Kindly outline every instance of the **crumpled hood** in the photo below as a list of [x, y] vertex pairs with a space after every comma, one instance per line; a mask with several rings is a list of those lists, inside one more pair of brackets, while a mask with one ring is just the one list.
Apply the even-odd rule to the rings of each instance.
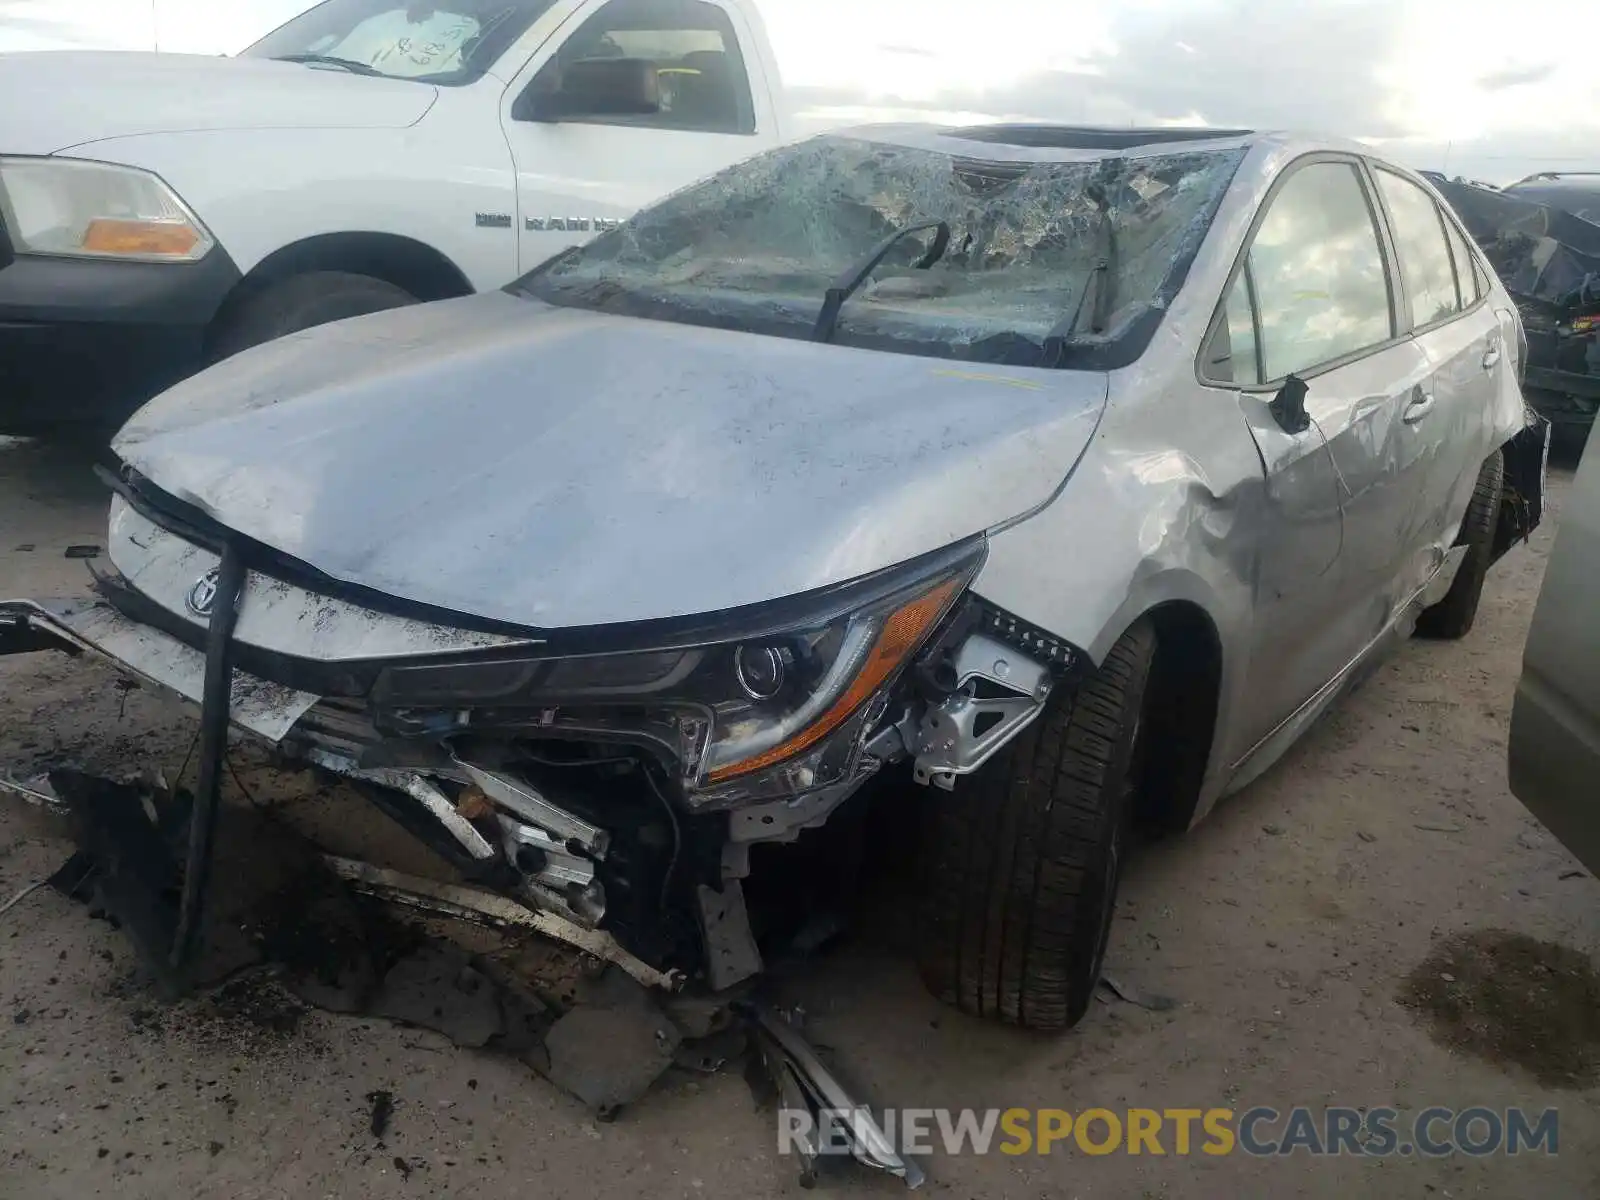
[[556, 628], [702, 614], [807, 592], [892, 566], [1026, 514], [1049, 502], [1090, 440], [1106, 401], [1104, 374], [987, 367], [556, 308], [502, 292], [368, 316], [291, 336], [226, 361], [150, 402], [117, 436], [114, 450], [155, 485], [233, 528], [338, 578], [406, 599], [522, 626]]
[[294, 128], [404, 128], [420, 120], [438, 97], [433, 85], [354, 75], [344, 71], [255, 59], [121, 52], [31, 52], [0, 55], [0, 153], [44, 155], [111, 138], [168, 132]]

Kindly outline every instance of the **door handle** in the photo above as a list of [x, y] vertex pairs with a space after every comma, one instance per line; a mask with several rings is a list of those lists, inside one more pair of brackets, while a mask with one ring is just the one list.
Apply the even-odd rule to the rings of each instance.
[[1487, 350], [1482, 359], [1482, 366], [1485, 371], [1491, 371], [1500, 363], [1502, 356], [1501, 348], [1497, 344]]
[[1433, 409], [1435, 402], [1435, 395], [1418, 387], [1413, 391], [1411, 400], [1404, 411], [1402, 417], [1403, 422], [1409, 425], [1418, 423], [1426, 417]]

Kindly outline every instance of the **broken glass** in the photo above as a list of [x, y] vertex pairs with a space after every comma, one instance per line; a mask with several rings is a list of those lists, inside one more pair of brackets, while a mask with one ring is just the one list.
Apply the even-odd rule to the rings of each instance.
[[1105, 331], [1078, 340], [1115, 340], [1138, 318], [1169, 303], [1244, 154], [1234, 149], [1066, 161], [968, 158], [934, 149], [831, 134], [760, 156], [671, 196], [621, 228], [551, 262], [523, 281], [524, 291], [555, 303], [806, 336], [830, 286], [897, 229], [943, 221], [953, 232], [947, 252], [927, 270], [914, 266], [927, 253], [932, 233], [904, 238], [844, 309], [836, 339], [970, 359], [1039, 362], [1045, 337], [1076, 306], [1105, 250], [1096, 190], [1104, 188], [1116, 242], [1111, 310]]

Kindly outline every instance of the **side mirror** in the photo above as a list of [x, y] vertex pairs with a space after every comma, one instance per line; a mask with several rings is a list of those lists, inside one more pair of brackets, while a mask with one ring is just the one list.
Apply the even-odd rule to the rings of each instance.
[[578, 60], [561, 68], [559, 86], [553, 91], [525, 93], [513, 115], [520, 119], [555, 122], [585, 117], [651, 115], [661, 111], [659, 74], [654, 63], [643, 59], [603, 58]]
[[1278, 393], [1269, 404], [1269, 409], [1274, 419], [1286, 433], [1297, 435], [1309, 429], [1311, 422], [1305, 402], [1309, 386], [1296, 375], [1291, 374], [1285, 380]]

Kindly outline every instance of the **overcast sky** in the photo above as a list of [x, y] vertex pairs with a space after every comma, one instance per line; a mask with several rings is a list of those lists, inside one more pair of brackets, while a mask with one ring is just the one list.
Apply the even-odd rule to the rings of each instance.
[[[1537, 169], [1600, 169], [1600, 89], [1591, 39], [1593, 7], [1574, 0], [1134, 0], [759, 0], [787, 82], [807, 123], [906, 117], [925, 119], [1032, 118], [1117, 124], [1178, 122], [1319, 130], [1379, 141], [1406, 162], [1502, 183]], [[48, 0], [0, 0], [0, 51], [75, 48], [151, 49], [205, 53], [235, 52], [307, 5], [307, 0], [154, 0]]]

